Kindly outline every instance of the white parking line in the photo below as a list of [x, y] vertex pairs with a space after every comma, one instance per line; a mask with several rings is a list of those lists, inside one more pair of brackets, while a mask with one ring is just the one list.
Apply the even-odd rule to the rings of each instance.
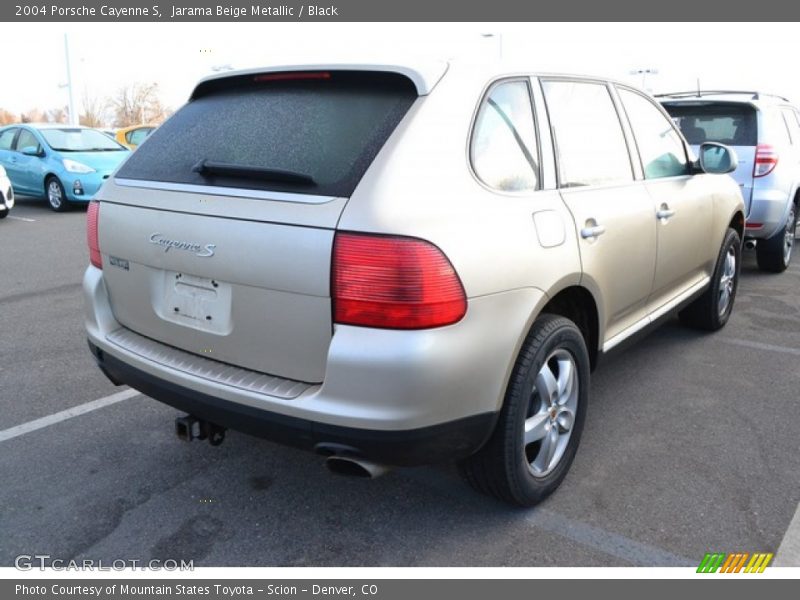
[[779, 547], [775, 557], [774, 566], [793, 567], [800, 567], [800, 505], [799, 505]]
[[131, 389], [126, 389], [109, 396], [92, 401], [25, 423], [0, 431], [0, 443], [43, 428], [125, 400], [140, 394], [137, 390]]
[[[533, 527], [573, 541], [581, 545], [628, 562], [636, 566], [663, 567], [690, 566], [698, 564], [698, 560], [677, 554], [580, 521], [541, 507], [536, 507], [521, 514], [520, 519], [525, 523]], [[443, 479], [432, 469], [427, 468], [404, 469], [404, 474], [414, 481], [424, 484], [456, 502], [463, 502], [463, 489], [456, 496], [450, 482]]]
[[755, 349], [772, 351], [777, 352], [800, 356], [800, 349], [793, 348], [744, 340], [728, 338], [721, 338], [723, 342], [731, 344]]
[[674, 554], [670, 552], [582, 522], [542, 508], [534, 508], [524, 519], [535, 527], [566, 538], [638, 566], [662, 567], [691, 566], [696, 564], [698, 560]]
[[33, 219], [9, 215], [8, 218], [11, 219], [18, 220], [26, 222], [35, 222], [35, 219]]

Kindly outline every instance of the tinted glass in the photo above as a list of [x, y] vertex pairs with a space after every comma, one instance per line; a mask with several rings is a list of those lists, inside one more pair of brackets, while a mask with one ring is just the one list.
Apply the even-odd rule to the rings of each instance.
[[0, 133], [0, 149], [5, 150], [10, 150], [15, 134], [17, 131], [16, 127], [11, 129], [7, 129]]
[[560, 186], [567, 187], [624, 182], [633, 180], [630, 158], [620, 122], [608, 89], [602, 84], [560, 81], [544, 81], [543, 86], [558, 154]]
[[473, 168], [480, 179], [490, 187], [504, 191], [536, 190], [539, 170], [536, 139], [532, 107], [528, 85], [525, 81], [512, 81], [495, 86], [484, 101], [477, 118], [472, 139], [471, 152]]
[[694, 145], [698, 145], [708, 141], [721, 143], [734, 146], [755, 146], [757, 142], [757, 134], [756, 111], [752, 106], [738, 103], [706, 103], [702, 104], [664, 104], [665, 108], [672, 117], [689, 143]]
[[[146, 144], [136, 151], [120, 170], [117, 177], [167, 182], [260, 189], [339, 196], [349, 196], [378, 152], [417, 97], [416, 88], [405, 76], [388, 73], [333, 72], [317, 79], [257, 81], [259, 76], [217, 81], [214, 86], [201, 88], [202, 92], [151, 134]], [[267, 176], [239, 177], [229, 174], [199, 173], [192, 169], [202, 161], [274, 171], [286, 171], [312, 178], [314, 183], [293, 183], [271, 179]]]
[[72, 152], [99, 151], [125, 151], [124, 147], [112, 140], [101, 132], [93, 129], [75, 128], [66, 128], [41, 129], [40, 132], [52, 149], [57, 151]]
[[652, 179], [682, 175], [688, 173], [688, 163], [682, 141], [672, 122], [648, 99], [637, 93], [620, 87], [619, 94], [632, 128], [646, 179]]
[[34, 134], [29, 131], [25, 129], [22, 129], [16, 143], [16, 150], [21, 151], [27, 147], [33, 147], [39, 149], [40, 145]]

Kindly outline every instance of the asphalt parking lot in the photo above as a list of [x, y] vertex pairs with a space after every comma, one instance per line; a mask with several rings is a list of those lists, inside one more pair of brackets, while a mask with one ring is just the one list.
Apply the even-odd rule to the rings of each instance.
[[752, 251], [747, 253], [734, 313], [727, 327], [717, 334], [698, 334], [672, 321], [630, 349], [604, 361], [594, 375], [592, 400], [581, 447], [573, 467], [559, 491], [535, 510], [514, 509], [470, 490], [451, 465], [399, 470], [372, 481], [344, 478], [325, 471], [320, 457], [231, 432], [222, 446], [179, 442], [172, 431], [176, 411], [138, 394], [28, 432], [24, 425], [120, 392], [95, 368], [83, 335], [82, 273], [87, 262], [84, 210], [53, 214], [41, 200], [20, 199], [11, 217], [0, 223], [0, 564], [13, 567], [16, 555], [40, 553], [63, 559], [194, 560], [197, 566], [696, 566], [706, 552], [776, 552], [784, 542], [777, 560], [800, 567], [797, 550], [798, 518], [790, 528], [800, 497], [800, 259], [780, 276], [758, 273]]

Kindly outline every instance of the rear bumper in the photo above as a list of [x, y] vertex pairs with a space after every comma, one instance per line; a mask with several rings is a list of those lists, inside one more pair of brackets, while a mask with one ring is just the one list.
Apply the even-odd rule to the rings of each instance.
[[[411, 331], [379, 330], [338, 325], [329, 344], [324, 382], [306, 384], [284, 379], [279, 388], [300, 390], [281, 396], [278, 389], [256, 388], [250, 384], [260, 376], [252, 370], [242, 378], [229, 374], [239, 368], [223, 363], [208, 364], [207, 359], [132, 333], [157, 351], [148, 350], [121, 342], [119, 332], [131, 331], [115, 319], [102, 271], [90, 266], [83, 280], [87, 304], [86, 325], [89, 342], [102, 369], [115, 381], [127, 384], [163, 402], [217, 424], [296, 446], [311, 447], [321, 443], [346, 445], [365, 458], [396, 465], [423, 464], [466, 456], [478, 449], [490, 436], [522, 338], [529, 328], [528, 319], [544, 296], [539, 290], [525, 289], [472, 299], [466, 317], [458, 324], [433, 330]], [[220, 366], [229, 371], [218, 375]]]
[[747, 223], [760, 224], [759, 228], [752, 228], [748, 226], [745, 232], [745, 237], [756, 239], [767, 239], [783, 228], [789, 209], [790, 198], [785, 191], [777, 189], [761, 189], [755, 188], [752, 192], [752, 198]]
[[209, 395], [155, 377], [104, 352], [89, 341], [89, 346], [101, 370], [116, 384], [126, 384], [153, 398], [189, 414], [221, 426], [287, 445], [323, 453], [334, 447], [344, 454], [396, 466], [413, 466], [434, 463], [466, 457], [482, 446], [493, 430], [498, 413], [484, 413], [441, 424], [409, 430], [371, 430], [332, 425], [266, 411]]

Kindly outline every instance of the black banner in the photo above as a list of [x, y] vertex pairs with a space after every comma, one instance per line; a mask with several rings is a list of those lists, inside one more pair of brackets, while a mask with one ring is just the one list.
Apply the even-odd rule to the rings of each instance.
[[522, 2], [515, 0], [432, 2], [424, 0], [406, 0], [395, 2], [371, 0], [319, 0], [315, 2], [292, 0], [226, 0], [222, 2], [203, 0], [176, 2], [129, 0], [21, 0], [0, 5], [0, 21], [37, 22], [92, 22], [204, 22], [225, 21], [278, 22], [298, 21], [321, 22], [421, 22], [591, 21], [598, 22], [623, 21], [790, 21], [800, 19], [800, 5], [779, 0], [761, 0], [756, 8], [748, 3], [732, 3], [725, 0], [674, 0], [656, 3], [633, 0], [564, 0], [557, 2]]

